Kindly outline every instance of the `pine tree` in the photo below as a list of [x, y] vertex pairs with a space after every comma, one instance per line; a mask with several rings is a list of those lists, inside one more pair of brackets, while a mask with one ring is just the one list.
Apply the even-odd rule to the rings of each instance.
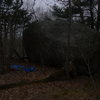
[[2, 47], [1, 47], [4, 53], [3, 52], [4, 56], [4, 57], [8, 57], [9, 56], [10, 58], [13, 57], [13, 52], [14, 54], [17, 47], [16, 46], [16, 39], [18, 38], [16, 38], [18, 30], [24, 27], [26, 26], [24, 25], [27, 25], [31, 19], [31, 15], [29, 14], [27, 10], [26, 10], [22, 7], [23, 5], [23, 1], [21, 0], [0, 0], [0, 44], [2, 44]]

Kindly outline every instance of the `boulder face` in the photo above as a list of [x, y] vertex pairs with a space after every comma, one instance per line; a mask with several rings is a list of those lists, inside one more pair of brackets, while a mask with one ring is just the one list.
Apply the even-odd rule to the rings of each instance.
[[[51, 20], [46, 20], [38, 22], [34, 22], [25, 29], [23, 35], [23, 39], [24, 45], [26, 52], [26, 53], [30, 60], [31, 61], [34, 63], [41, 64], [50, 65], [60, 67], [58, 66], [63, 67], [65, 61], [67, 57], [68, 43], [68, 39], [69, 25], [67, 21], [68, 20], [58, 19], [53, 21]], [[71, 55], [71, 59], [73, 59], [73, 60], [77, 58], [81, 59], [83, 58], [82, 55], [87, 59], [88, 58], [92, 58], [93, 54], [96, 50], [93, 48], [96, 48], [98, 44], [95, 42], [94, 41], [95, 37], [93, 36], [97, 33], [95, 31], [91, 30], [87, 27], [84, 25], [77, 23], [72, 23], [71, 28], [70, 36], [71, 34], [70, 42], [71, 46], [70, 49]], [[83, 70], [84, 70], [88, 69], [84, 67]], [[81, 65], [77, 66], [79, 67], [83, 66]]]

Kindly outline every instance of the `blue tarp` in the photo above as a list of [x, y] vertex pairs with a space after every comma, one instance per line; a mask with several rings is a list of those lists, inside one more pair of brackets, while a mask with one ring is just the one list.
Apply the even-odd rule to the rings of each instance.
[[10, 68], [16, 70], [21, 70], [27, 72], [35, 72], [36, 71], [36, 67], [34, 66], [26, 67], [28, 66], [18, 65], [11, 65]]

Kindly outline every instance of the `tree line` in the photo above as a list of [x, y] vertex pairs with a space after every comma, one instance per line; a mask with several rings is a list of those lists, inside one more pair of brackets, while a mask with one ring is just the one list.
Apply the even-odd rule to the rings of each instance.
[[18, 57], [20, 57], [20, 54], [22, 53], [18, 53], [18, 49], [20, 51], [22, 51], [22, 32], [26, 25], [30, 23], [32, 16], [32, 14], [27, 11], [29, 10], [24, 9], [23, 6], [23, 0], [0, 0], [0, 63], [3, 64], [6, 60], [6, 58], [11, 59], [14, 55]]
[[[22, 37], [23, 35], [23, 31], [27, 25], [28, 25], [32, 22], [34, 18], [37, 19], [36, 12], [35, 14], [34, 8], [36, 0], [33, 1], [33, 6], [31, 10], [26, 9], [22, 6], [24, 5], [23, 0], [0, 0], [0, 63], [4, 62], [1, 60], [7, 59], [5, 58], [11, 59], [15, 56], [19, 58], [24, 57], [24, 53], [23, 42], [22, 43], [23, 39]], [[89, 26], [90, 28], [94, 29], [98, 32], [100, 29], [100, 0], [71, 0], [71, 6], [69, 11], [69, 6], [68, 1], [64, 0], [56, 0], [59, 1], [61, 4], [62, 2], [63, 7], [61, 8], [55, 5], [53, 6], [53, 10], [52, 12], [53, 16], [58, 17], [64, 18], [68, 19], [70, 14], [71, 14], [72, 18], [73, 21], [77, 22], [77, 21], [83, 24], [85, 24]]]
[[[83, 24], [89, 25], [88, 26], [92, 29], [96, 29], [97, 33], [100, 29], [100, 0], [71, 0], [71, 10], [72, 16], [74, 21], [77, 21]], [[69, 8], [68, 1], [64, 0], [57, 0], [64, 4], [63, 8], [59, 8], [58, 6], [54, 5], [53, 8], [54, 9], [53, 12], [54, 15], [62, 18], [68, 18], [69, 14]]]

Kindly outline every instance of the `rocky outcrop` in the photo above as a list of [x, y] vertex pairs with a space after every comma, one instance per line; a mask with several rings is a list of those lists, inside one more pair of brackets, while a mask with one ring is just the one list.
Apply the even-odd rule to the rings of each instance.
[[[24, 46], [27, 54], [29, 58], [33, 63], [37, 63], [41, 64], [41, 63], [50, 65], [55, 66], [63, 66], [64, 63], [66, 59], [67, 55], [68, 46], [67, 43], [68, 35], [69, 25], [67, 21], [62, 19], [58, 19], [53, 21], [49, 20], [46, 20], [38, 22], [34, 22], [27, 28], [26, 29], [23, 34]], [[94, 54], [98, 48], [97, 48], [99, 44], [95, 41], [96, 37], [95, 39], [96, 32], [92, 30], [90, 30], [87, 26], [77, 23], [72, 23], [71, 28], [71, 37], [70, 41], [71, 45], [71, 59], [73, 59], [74, 63], [76, 58], [80, 60], [81, 58], [83, 62], [85, 57], [86, 61], [89, 58], [92, 62], [93, 58], [92, 60]], [[84, 67], [80, 64], [81, 65], [76, 64], [79, 68], [77, 69], [85, 70], [83, 71], [87, 70], [86, 66]], [[78, 60], [77, 64], [79, 62]]]

